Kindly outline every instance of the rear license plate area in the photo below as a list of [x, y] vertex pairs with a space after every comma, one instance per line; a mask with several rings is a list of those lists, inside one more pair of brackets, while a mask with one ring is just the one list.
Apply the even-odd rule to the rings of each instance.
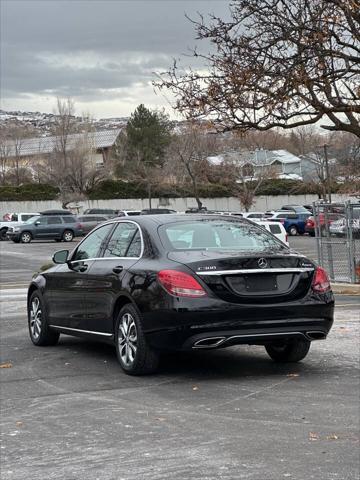
[[245, 276], [245, 289], [248, 293], [269, 292], [277, 291], [278, 289], [277, 280], [276, 275], [268, 274], [270, 275], [264, 274], [259, 277], [256, 273], [252, 275]]

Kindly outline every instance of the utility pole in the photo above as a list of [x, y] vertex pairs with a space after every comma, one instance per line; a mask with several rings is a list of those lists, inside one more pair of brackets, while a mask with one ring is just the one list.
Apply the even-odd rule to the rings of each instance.
[[327, 148], [328, 146], [329, 145], [325, 144], [323, 146], [324, 151], [325, 169], [326, 178], [327, 192], [328, 200], [330, 204], [332, 200], [331, 195], [331, 184], [329, 168], [328, 157], [328, 152]]

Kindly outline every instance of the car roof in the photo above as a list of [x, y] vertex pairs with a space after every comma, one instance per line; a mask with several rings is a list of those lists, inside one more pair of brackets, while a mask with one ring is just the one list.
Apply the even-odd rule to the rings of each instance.
[[231, 219], [240, 223], [251, 224], [248, 220], [241, 217], [235, 216], [228, 216], [224, 217], [223, 215], [215, 214], [192, 214], [191, 216], [187, 214], [161, 214], [157, 215], [155, 214], [153, 215], [142, 215], [129, 219], [125, 217], [118, 217], [114, 219], [110, 219], [109, 222], [135, 222], [142, 226], [160, 226], [165, 224], [169, 224], [179, 222], [191, 222], [199, 220], [208, 220], [212, 219], [224, 221], [231, 221]]

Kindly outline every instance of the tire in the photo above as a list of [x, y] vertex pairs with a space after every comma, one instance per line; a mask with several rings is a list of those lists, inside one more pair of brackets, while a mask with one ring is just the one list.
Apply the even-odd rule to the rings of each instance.
[[21, 243], [30, 243], [32, 239], [32, 234], [29, 232], [25, 231], [21, 233], [20, 239]]
[[7, 230], [7, 228], [2, 228], [0, 231], [0, 241], [4, 241], [7, 240], [6, 234]]
[[298, 362], [305, 358], [310, 348], [311, 342], [306, 340], [294, 340], [287, 343], [281, 344], [266, 345], [265, 348], [268, 354], [274, 361], [279, 362]]
[[127, 304], [119, 312], [115, 325], [115, 333], [116, 351], [119, 363], [126, 374], [133, 375], [142, 375], [154, 373], [157, 370], [159, 362], [159, 353], [152, 349], [148, 344], [144, 335], [141, 323], [141, 317], [136, 308], [131, 304]]
[[73, 232], [70, 230], [66, 230], [63, 232], [62, 239], [65, 242], [71, 242], [73, 240], [74, 236]]
[[315, 232], [311, 232], [310, 231], [309, 236], [314, 237], [315, 237]]
[[56, 345], [58, 342], [60, 334], [57, 332], [49, 328], [48, 324], [46, 311], [43, 299], [39, 291], [34, 291], [29, 299], [28, 308], [28, 325], [30, 338], [33, 344], [37, 346], [47, 346]]
[[291, 225], [293, 226], [290, 226], [289, 231], [290, 236], [294, 236], [298, 235], [298, 230], [296, 226], [295, 225]]

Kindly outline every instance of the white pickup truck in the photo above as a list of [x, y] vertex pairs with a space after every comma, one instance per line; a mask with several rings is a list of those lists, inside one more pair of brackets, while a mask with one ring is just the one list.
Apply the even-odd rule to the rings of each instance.
[[6, 233], [9, 227], [17, 226], [24, 223], [25, 222], [30, 218], [34, 216], [39, 215], [39, 213], [27, 213], [21, 212], [19, 213], [12, 213], [10, 217], [10, 220], [6, 221], [1, 221], [0, 224], [0, 240], [6, 240]]

